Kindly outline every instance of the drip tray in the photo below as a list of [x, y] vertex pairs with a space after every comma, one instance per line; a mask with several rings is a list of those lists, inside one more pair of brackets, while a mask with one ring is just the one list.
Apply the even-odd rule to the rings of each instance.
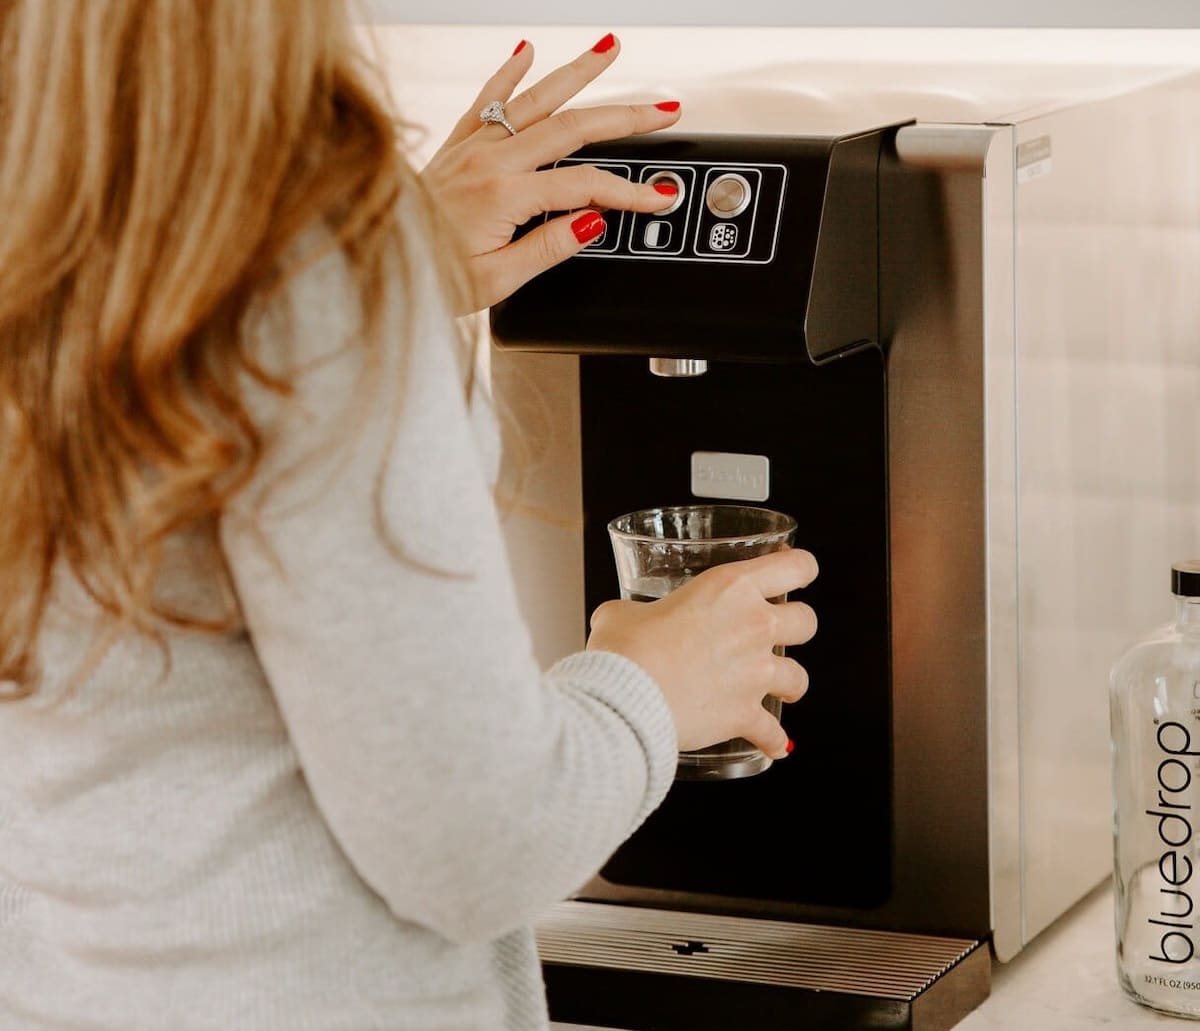
[[947, 1031], [988, 997], [991, 981], [990, 950], [981, 941], [575, 901], [560, 903], [536, 928], [552, 1021], [639, 1031], [899, 1031]]

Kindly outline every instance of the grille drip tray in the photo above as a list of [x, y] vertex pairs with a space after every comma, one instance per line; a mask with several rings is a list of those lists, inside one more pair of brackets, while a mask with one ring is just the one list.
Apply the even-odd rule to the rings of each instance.
[[636, 906], [570, 901], [559, 904], [536, 928], [552, 1021], [647, 1031], [947, 1031], [983, 1001], [990, 992], [991, 954], [982, 941], [653, 909]]

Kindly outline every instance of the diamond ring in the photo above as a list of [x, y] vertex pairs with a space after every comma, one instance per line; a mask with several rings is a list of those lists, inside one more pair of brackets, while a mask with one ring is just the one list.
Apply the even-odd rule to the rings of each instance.
[[507, 119], [504, 106], [501, 101], [491, 101], [479, 113], [480, 120], [486, 124], [500, 124], [512, 135], [516, 135], [516, 130]]

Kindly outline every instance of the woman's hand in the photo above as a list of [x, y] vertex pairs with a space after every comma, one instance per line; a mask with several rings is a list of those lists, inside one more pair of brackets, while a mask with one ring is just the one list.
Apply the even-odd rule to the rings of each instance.
[[[670, 205], [671, 187], [637, 184], [587, 164], [538, 171], [588, 143], [652, 132], [676, 123], [680, 105], [672, 101], [641, 105], [616, 105], [557, 110], [614, 62], [620, 45], [610, 33], [573, 61], [552, 72], [510, 101], [511, 94], [532, 65], [533, 47], [524, 43], [487, 83], [423, 171], [422, 178], [465, 253], [473, 310], [499, 302], [531, 278], [576, 253], [605, 230], [601, 208], [653, 212]], [[491, 101], [502, 101], [516, 136], [499, 124], [483, 124], [478, 112]], [[512, 242], [513, 230], [535, 216], [552, 211], [569, 211]]]
[[771, 758], [782, 758], [788, 751], [788, 737], [777, 720], [762, 706], [762, 698], [771, 694], [788, 703], [801, 698], [809, 685], [806, 670], [792, 659], [774, 653], [774, 647], [806, 643], [816, 632], [817, 619], [811, 607], [801, 602], [772, 603], [768, 600], [808, 585], [817, 576], [817, 561], [805, 550], [787, 550], [710, 568], [659, 600], [651, 602], [613, 601], [601, 605], [594, 614], [587, 649], [617, 652], [638, 663], [656, 679], [673, 714], [681, 750], [696, 750], [735, 737], [745, 738]]

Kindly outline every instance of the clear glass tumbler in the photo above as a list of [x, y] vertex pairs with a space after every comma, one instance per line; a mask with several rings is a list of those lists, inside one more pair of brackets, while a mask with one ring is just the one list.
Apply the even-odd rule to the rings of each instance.
[[[753, 506], [698, 504], [636, 511], [618, 517], [608, 524], [622, 599], [648, 601], [658, 600], [710, 567], [791, 548], [797, 523], [789, 514]], [[750, 776], [768, 769], [772, 760], [745, 739], [736, 738], [702, 749], [679, 753], [676, 777], [684, 780], [729, 779]], [[778, 719], [783, 705], [778, 698], [769, 695], [763, 699], [763, 706]], [[769, 600], [782, 602], [784, 597]]]

